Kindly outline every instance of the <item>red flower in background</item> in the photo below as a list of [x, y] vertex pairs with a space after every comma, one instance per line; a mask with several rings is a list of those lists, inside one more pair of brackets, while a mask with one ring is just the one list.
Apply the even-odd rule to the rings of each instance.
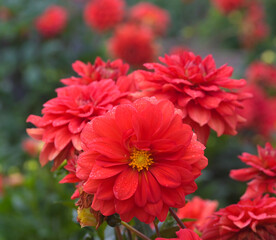
[[36, 18], [35, 23], [36, 28], [39, 33], [44, 37], [49, 38], [49, 37], [53, 37], [62, 32], [66, 26], [67, 22], [68, 15], [66, 9], [60, 6], [53, 5], [49, 7], [40, 15], [40, 16]]
[[54, 160], [54, 164], [53, 169], [55, 169], [61, 164], [64, 159], [71, 159], [74, 155], [74, 151], [81, 151], [80, 134], [86, 123], [96, 116], [102, 115], [120, 102], [124, 94], [121, 93], [113, 80], [109, 79], [90, 83], [92, 84], [86, 86], [76, 85], [61, 88], [57, 89], [57, 97], [46, 102], [42, 111], [43, 117], [31, 115], [26, 119], [38, 128], [31, 128], [27, 129], [28, 134], [32, 137], [45, 143], [40, 154], [40, 162], [43, 167], [48, 161]]
[[22, 141], [22, 149], [31, 156], [35, 157], [36, 156], [38, 155], [40, 151], [42, 146], [42, 142], [31, 138], [27, 138]]
[[123, 25], [118, 27], [115, 32], [113, 37], [109, 40], [108, 47], [110, 52], [113, 57], [122, 59], [131, 65], [140, 66], [146, 62], [153, 61], [156, 55], [157, 51], [157, 47], [154, 41], [154, 37], [151, 31], [145, 27], [139, 26], [132, 24]]
[[87, 25], [93, 29], [98, 31], [101, 32], [107, 30], [108, 30], [114, 27], [120, 22], [121, 22], [124, 16], [125, 1], [123, 0], [92, 0], [90, 1], [89, 1], [85, 8], [84, 13], [84, 18]]
[[128, 73], [129, 65], [124, 63], [123, 62], [120, 58], [114, 61], [109, 61], [105, 62], [99, 57], [97, 57], [93, 65], [89, 62], [86, 64], [80, 61], [75, 61], [72, 65], [73, 70], [80, 76], [78, 77], [72, 77], [64, 79], [60, 81], [66, 85], [87, 85], [94, 81], [99, 81], [105, 79], [111, 79], [115, 81], [116, 82], [120, 76], [124, 76]]
[[168, 239], [164, 238], [156, 238], [156, 240], [179, 240], [177, 239], [182, 240], [201, 240], [201, 239], [197, 234], [192, 231], [188, 229], [180, 229], [177, 233], [176, 231], [177, 238], [172, 238]]
[[265, 63], [260, 61], [256, 61], [256, 62], [251, 63], [246, 72], [246, 79], [252, 84], [256, 84], [262, 87], [272, 87], [276, 88], [276, 68], [274, 65], [268, 64]]
[[214, 213], [218, 206], [218, 201], [208, 200], [204, 200], [199, 197], [195, 196], [191, 201], [188, 201], [184, 207], [179, 209], [178, 210], [177, 214], [180, 219], [187, 218], [193, 219], [196, 221], [193, 221], [185, 222], [185, 226], [190, 229], [194, 230], [201, 231], [202, 226], [208, 221], [208, 217]]
[[210, 55], [202, 60], [200, 56], [196, 56], [191, 52], [183, 52], [183, 54], [166, 56], [159, 60], [165, 64], [153, 63], [144, 64], [146, 67], [155, 72], [144, 71], [140, 71], [144, 76], [144, 80], [140, 82], [140, 88], [144, 90], [140, 95], [155, 96], [158, 98], [166, 98], [173, 102], [177, 108], [181, 109], [183, 113], [183, 121], [191, 125], [198, 136], [199, 140], [205, 144], [209, 136], [210, 128], [216, 131], [218, 136], [225, 134], [235, 135], [237, 124], [245, 120], [237, 113], [237, 109], [242, 108], [242, 102], [245, 98], [249, 98], [247, 93], [240, 93], [233, 90], [242, 87], [246, 84], [246, 80], [235, 80], [230, 78], [234, 68], [224, 65], [217, 69], [213, 57]]
[[262, 5], [263, 4], [258, 1], [254, 1], [249, 4], [248, 3], [246, 15], [242, 21], [240, 36], [241, 41], [244, 47], [248, 48], [252, 48], [257, 44], [267, 38], [269, 34], [269, 28], [266, 22], [265, 21], [265, 15], [264, 10]]
[[243, 181], [247, 181], [252, 180], [248, 183], [248, 187], [245, 193], [241, 198], [242, 199], [255, 198], [264, 194], [265, 193], [271, 193], [276, 194], [276, 149], [273, 149], [270, 143], [266, 143], [265, 148], [258, 147], [258, 156], [247, 153], [243, 153], [239, 158], [245, 163], [251, 167], [243, 169], [231, 170], [230, 177], [236, 180]]
[[158, 101], [154, 98], [142, 98], [131, 104], [120, 105], [103, 116], [95, 118], [86, 126], [81, 135], [84, 151], [78, 158], [77, 177], [84, 181], [83, 190], [89, 194], [94, 194], [92, 208], [106, 216], [118, 213], [122, 220], [129, 222], [134, 216], [143, 222], [150, 223], [157, 217], [160, 221], [164, 221], [167, 215], [169, 207], [183, 207], [185, 203], [185, 196], [195, 191], [197, 187], [194, 181], [201, 173], [202, 169], [206, 167], [207, 161], [203, 154], [204, 146], [198, 142], [190, 127], [182, 122], [181, 116], [176, 113], [173, 104], [167, 100]]
[[258, 239], [267, 240], [271, 240], [275, 239], [276, 233], [276, 198], [269, 197], [265, 196], [264, 198], [260, 198], [253, 200], [241, 200], [239, 203], [231, 205], [225, 208], [221, 209], [213, 214], [208, 223], [204, 226], [204, 230], [202, 236], [201, 236], [203, 240], [237, 240], [244, 239], [253, 240]]
[[244, 7], [245, 5], [246, 0], [212, 0], [213, 5], [221, 12], [224, 14], [227, 14], [231, 12], [240, 8]]
[[134, 22], [142, 25], [147, 27], [151, 30], [157, 35], [164, 35], [168, 27], [170, 21], [170, 17], [169, 13], [165, 10], [151, 3], [146, 2], [142, 2], [137, 4], [130, 9], [130, 20]]

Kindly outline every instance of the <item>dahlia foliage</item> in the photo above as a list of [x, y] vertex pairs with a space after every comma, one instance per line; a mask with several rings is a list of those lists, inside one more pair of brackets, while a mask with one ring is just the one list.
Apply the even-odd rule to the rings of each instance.
[[[275, 172], [276, 152], [268, 142], [264, 149], [259, 147], [259, 157], [245, 153], [239, 158], [252, 167], [247, 169], [233, 170], [230, 174], [232, 178], [244, 181], [251, 180], [248, 189], [240, 202], [215, 212], [219, 202], [194, 197], [186, 203], [186, 196], [196, 191], [197, 187], [196, 180], [207, 165], [207, 158], [203, 155], [210, 129], [216, 130], [218, 136], [224, 134], [235, 135], [238, 124], [245, 121], [240, 112], [243, 107], [243, 101], [249, 98], [249, 94], [240, 89], [245, 86], [245, 80], [231, 79], [233, 68], [225, 65], [217, 69], [211, 54], [204, 59], [188, 51], [183, 50], [179, 53], [166, 56], [160, 59], [163, 64], [155, 63], [144, 64], [150, 70], [136, 70], [128, 74], [129, 66], [120, 59], [105, 62], [98, 57], [93, 64], [77, 61], [71, 66], [78, 76], [61, 79], [65, 86], [58, 88], [56, 97], [43, 104], [42, 116], [30, 115], [27, 120], [36, 127], [26, 129], [31, 138], [42, 141], [43, 146], [39, 156], [42, 167], [52, 161], [52, 170], [64, 168], [68, 173], [59, 183], [74, 183], [76, 189], [71, 199], [77, 199], [78, 215], [77, 219], [82, 227], [93, 226], [97, 228], [105, 221], [119, 232], [122, 225], [142, 238], [148, 240], [147, 236], [131, 227], [128, 223], [134, 218], [148, 224], [154, 223], [156, 235], [151, 238], [164, 239], [158, 228], [158, 221], [166, 221], [167, 217], [175, 219], [181, 229], [177, 228], [176, 239], [204, 240], [213, 239], [242, 239], [246, 236], [267, 240], [276, 234], [276, 199], [263, 194], [267, 193], [275, 194]], [[138, 26], [129, 24], [130, 28]]]

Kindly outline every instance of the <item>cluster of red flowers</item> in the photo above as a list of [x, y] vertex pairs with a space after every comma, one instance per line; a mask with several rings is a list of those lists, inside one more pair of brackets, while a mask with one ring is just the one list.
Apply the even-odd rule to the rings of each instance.
[[272, 65], [259, 62], [253, 62], [249, 67], [246, 74], [247, 78], [249, 84], [245, 90], [253, 94], [254, 98], [248, 99], [244, 102], [244, 109], [239, 113], [248, 120], [247, 121], [240, 126], [244, 128], [250, 129], [260, 134], [265, 138], [270, 138], [276, 130], [276, 114], [274, 110], [276, 105], [276, 94], [275, 96], [276, 84], [275, 80], [276, 74], [276, 67]]
[[238, 89], [245, 85], [245, 81], [231, 79], [233, 69], [225, 65], [217, 69], [211, 55], [202, 60], [191, 52], [183, 52], [175, 55], [169, 55], [159, 59], [165, 64], [153, 63], [146, 64], [147, 68], [155, 71], [137, 70], [127, 75], [129, 66], [119, 59], [105, 62], [98, 57], [93, 64], [76, 61], [72, 67], [79, 76], [60, 80], [67, 86], [57, 89], [57, 97], [45, 103], [41, 116], [30, 115], [27, 120], [37, 126], [27, 130], [29, 135], [45, 143], [40, 154], [40, 163], [44, 165], [53, 160], [53, 170], [57, 169], [63, 161], [68, 160], [65, 169], [70, 173], [60, 182], [65, 183], [76, 183], [76, 191], [71, 198], [78, 198], [78, 220], [82, 226], [99, 226], [106, 217], [118, 214], [122, 220], [128, 222], [134, 217], [145, 223], [152, 223], [156, 217], [161, 221], [165, 220], [170, 208], [180, 208], [177, 214], [181, 218], [191, 218], [195, 220], [186, 224], [189, 229], [178, 231], [176, 239], [187, 239], [196, 240], [200, 239], [195, 232], [202, 232], [202, 239], [242, 239], [245, 235], [267, 240], [275, 234], [276, 212], [275, 214], [276, 199], [262, 195], [267, 192], [275, 194], [275, 163], [276, 151], [268, 143], [265, 149], [259, 148], [259, 157], [244, 153], [240, 159], [249, 164], [252, 168], [231, 171], [231, 177], [244, 181], [249, 180], [248, 189], [240, 202], [215, 212], [217, 201], [203, 200], [196, 197], [185, 205], [185, 196], [192, 193], [198, 188], [195, 182], [208, 163], [204, 153], [205, 146], [197, 140], [197, 135], [191, 130], [194, 128], [200, 139], [206, 142], [210, 128], [214, 129], [218, 134], [235, 134], [237, 125], [242, 119], [237, 110], [241, 108], [243, 100], [249, 95], [232, 89]]
[[42, 36], [46, 38], [53, 37], [62, 32], [66, 26], [68, 17], [67, 10], [60, 6], [52, 5], [46, 9], [43, 13], [43, 14], [38, 17], [35, 21], [35, 25], [37, 30]]
[[252, 48], [257, 44], [265, 39], [269, 34], [269, 29], [265, 19], [264, 7], [262, 1], [258, 0], [212, 0], [213, 5], [221, 12], [224, 14], [228, 14], [236, 10], [242, 9], [244, 11], [242, 15], [243, 15], [241, 23], [240, 22], [239, 37], [242, 45], [246, 48]]

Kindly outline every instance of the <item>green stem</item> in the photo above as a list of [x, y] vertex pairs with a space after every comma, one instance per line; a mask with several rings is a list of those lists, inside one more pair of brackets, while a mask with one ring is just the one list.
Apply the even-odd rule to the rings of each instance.
[[182, 221], [181, 221], [172, 208], [169, 208], [169, 210], [171, 214], [176, 221], [180, 228], [184, 229], [185, 228], [186, 228]]
[[153, 221], [156, 232], [157, 237], [160, 237], [160, 232], [159, 231], [158, 224], [155, 220]]
[[127, 223], [123, 221], [121, 221], [121, 224], [124, 226], [129, 230], [134, 233], [139, 237], [145, 240], [152, 240], [149, 238], [145, 235], [131, 226]]

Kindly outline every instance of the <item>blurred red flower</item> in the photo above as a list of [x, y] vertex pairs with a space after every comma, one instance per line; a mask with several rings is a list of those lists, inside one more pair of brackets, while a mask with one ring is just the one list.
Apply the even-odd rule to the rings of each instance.
[[208, 223], [204, 226], [204, 230], [202, 236], [201, 236], [203, 240], [238, 240], [242, 239], [255, 240], [253, 239], [271, 240], [275, 239], [276, 233], [276, 198], [272, 197], [270, 198], [266, 196], [264, 198], [260, 198], [253, 200], [241, 200], [239, 203], [231, 205], [225, 208], [221, 209], [213, 214]]
[[130, 10], [129, 16], [131, 21], [142, 25], [149, 28], [151, 30], [157, 35], [161, 35], [165, 34], [166, 31], [170, 22], [170, 17], [169, 13], [165, 10], [151, 3], [146, 2], [142, 2], [133, 6]]
[[113, 37], [109, 40], [108, 44], [108, 48], [112, 56], [116, 58], [120, 58], [132, 65], [136, 66], [140, 66], [146, 62], [153, 61], [157, 53], [157, 46], [154, 42], [154, 37], [151, 31], [145, 27], [139, 26], [132, 24], [125, 24], [127, 25], [122, 25], [117, 28], [115, 32]]
[[22, 149], [31, 156], [35, 157], [36, 156], [38, 155], [41, 149], [42, 143], [41, 141], [38, 141], [34, 139], [30, 138], [27, 138], [22, 141]]
[[211, 0], [211, 1], [216, 8], [221, 12], [224, 14], [227, 14], [233, 11], [243, 7], [245, 6], [246, 0]]
[[204, 200], [199, 197], [195, 196], [191, 201], [188, 201], [184, 207], [179, 209], [178, 210], [177, 214], [180, 219], [187, 218], [193, 219], [196, 221], [191, 221], [185, 222], [185, 226], [190, 229], [194, 230], [201, 231], [201, 227], [208, 221], [208, 217], [214, 213], [218, 206], [218, 201], [212, 200]]
[[40, 154], [40, 162], [43, 167], [48, 161], [54, 160], [54, 164], [53, 169], [55, 169], [61, 164], [64, 159], [71, 159], [74, 155], [74, 150], [79, 151], [82, 149], [80, 141], [80, 134], [86, 123], [96, 116], [102, 115], [120, 102], [124, 96], [115, 84], [113, 80], [109, 79], [110, 80], [105, 80], [93, 82], [89, 85], [74, 85], [57, 89], [57, 97], [46, 102], [42, 111], [43, 117], [31, 115], [26, 119], [38, 128], [31, 128], [27, 129], [27, 133], [32, 137], [45, 143]]
[[265, 14], [262, 3], [258, 1], [253, 1], [248, 4], [246, 13], [244, 18], [242, 21], [240, 33], [240, 38], [242, 43], [245, 48], [252, 48], [257, 44], [267, 38], [269, 34], [269, 29], [268, 25], [265, 20]]
[[198, 136], [198, 139], [205, 145], [209, 135], [210, 128], [216, 131], [218, 136], [225, 134], [235, 135], [237, 124], [245, 120], [237, 113], [237, 109], [242, 108], [242, 101], [246, 98], [248, 98], [248, 94], [241, 92], [237, 92], [232, 89], [242, 88], [246, 84], [246, 80], [235, 80], [230, 78], [234, 68], [224, 65], [217, 69], [213, 57], [210, 55], [202, 60], [200, 56], [196, 56], [191, 52], [183, 52], [182, 54], [176, 55], [167, 55], [159, 60], [165, 65], [157, 63], [149, 63], [144, 65], [149, 69], [155, 71], [140, 71], [144, 76], [144, 80], [139, 82], [139, 87], [144, 90], [140, 96], [155, 96], [158, 98], [166, 98], [173, 102], [177, 108], [181, 109], [183, 113], [183, 121], [191, 125]]
[[164, 238], [156, 238], [156, 240], [178, 240], [176, 239], [183, 240], [201, 240], [201, 238], [195, 233], [189, 229], [180, 229], [177, 233], [176, 231], [177, 238], [172, 238], [168, 239]]
[[66, 26], [67, 22], [68, 14], [66, 9], [60, 6], [52, 5], [51, 5], [38, 17], [37, 17], [35, 21], [35, 25], [37, 30], [43, 37], [48, 38], [53, 37], [62, 32]]
[[115, 61], [109, 61], [105, 62], [99, 57], [98, 56], [95, 60], [94, 65], [89, 62], [86, 64], [80, 61], [79, 60], [73, 63], [72, 66], [73, 70], [80, 76], [78, 77], [72, 77], [63, 79], [60, 81], [66, 85], [87, 85], [94, 81], [99, 81], [105, 79], [111, 79], [115, 81], [116, 82], [120, 76], [124, 76], [128, 73], [129, 65], [125, 63], [120, 59], [116, 59]]
[[87, 25], [93, 29], [98, 31], [101, 32], [107, 30], [108, 30], [114, 27], [120, 22], [121, 22], [124, 16], [125, 1], [123, 0], [92, 0], [88, 2], [89, 3], [85, 6], [84, 15], [84, 19]]
[[119, 105], [105, 115], [93, 119], [84, 129], [81, 135], [84, 152], [79, 156], [77, 170], [77, 177], [85, 181], [82, 189], [89, 194], [94, 194], [92, 208], [106, 216], [118, 213], [123, 221], [130, 221], [134, 216], [146, 223], [151, 223], [156, 216], [161, 222], [166, 219], [169, 207], [183, 207], [185, 203], [185, 196], [195, 191], [197, 187], [194, 181], [201, 173], [202, 169], [206, 167], [207, 161], [203, 154], [204, 146], [197, 140], [190, 127], [182, 122], [181, 116], [176, 113], [173, 104], [167, 100], [158, 101], [154, 98], [144, 98], [136, 100], [133, 104]]
[[252, 180], [248, 183], [248, 187], [245, 193], [241, 198], [242, 199], [255, 198], [264, 194], [265, 193], [271, 193], [276, 194], [276, 149], [273, 148], [270, 143], [266, 143], [265, 148], [258, 147], [258, 156], [247, 153], [243, 153], [239, 158], [245, 163], [251, 167], [243, 169], [231, 170], [230, 177], [236, 180], [243, 181], [247, 181]]

